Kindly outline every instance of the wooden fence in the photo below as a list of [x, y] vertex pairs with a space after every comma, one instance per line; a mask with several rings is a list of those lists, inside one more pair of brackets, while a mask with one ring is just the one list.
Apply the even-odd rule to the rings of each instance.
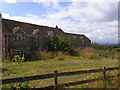
[[[2, 84], [16, 83], [21, 82], [35, 80], [43, 79], [54, 78], [54, 83], [55, 85], [54, 86], [50, 86], [41, 88], [42, 89], [53, 89], [53, 88], [57, 89], [57, 87], [65, 85], [63, 86], [69, 86], [81, 84], [87, 83], [95, 81], [104, 79], [112, 77], [115, 77], [113, 76], [106, 76], [106, 71], [117, 70], [119, 70], [120, 68], [118, 67], [112, 67], [108, 68], [104, 67], [103, 69], [98, 69], [86, 70], [78, 71], [66, 72], [58, 73], [58, 71], [53, 72], [55, 73], [49, 74], [40, 75], [32, 76], [22, 77], [18, 78], [4, 79], [0, 80], [1, 82], [2, 80]], [[63, 84], [58, 84], [59, 82], [58, 81], [58, 77], [62, 76], [66, 76], [77, 75], [82, 74], [93, 73], [97, 73], [98, 72], [103, 72], [103, 77], [93, 79], [80, 81], [76, 82], [67, 83]], [[119, 76], [120, 76], [120, 75], [116, 75]]]

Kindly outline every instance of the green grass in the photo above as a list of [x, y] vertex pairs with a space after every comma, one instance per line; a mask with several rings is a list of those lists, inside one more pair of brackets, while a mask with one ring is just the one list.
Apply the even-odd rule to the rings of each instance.
[[[79, 56], [70, 56], [66, 54], [63, 54], [59, 52], [54, 58], [55, 59], [47, 59], [34, 61], [22, 62], [23, 63], [17, 62], [12, 62], [5, 60], [2, 64], [2, 68], [6, 69], [7, 70], [3, 72], [3, 79], [10, 78], [20, 77], [27, 76], [39, 75], [52, 73], [56, 70], [58, 70], [58, 72], [65, 72], [81, 70], [85, 70], [99, 68], [103, 68], [104, 66], [109, 67], [113, 67], [118, 66], [118, 61], [115, 55], [117, 54], [112, 52], [114, 56], [114, 58], [113, 59], [110, 55], [109, 57], [110, 52], [106, 51], [104, 54], [109, 56], [105, 57], [104, 58], [103, 51], [99, 51], [84, 50], [86, 51], [81, 51], [79, 52]], [[100, 73], [96, 73], [94, 74], [88, 74], [78, 75], [68, 76], [60, 77], [59, 80], [59, 84], [65, 83], [67, 82], [71, 82], [83, 80], [95, 78], [103, 75]], [[46, 79], [42, 80], [34, 80], [29, 82], [30, 87], [42, 87], [52, 85], [54, 84], [53, 79]], [[9, 84], [7, 85], [3, 85], [3, 87], [9, 87], [15, 84]], [[83, 85], [84, 86], [77, 86], [80, 87], [88, 87]], [[91, 57], [92, 55], [92, 59]], [[99, 53], [96, 53], [97, 52]], [[100, 55], [101, 54], [103, 55]]]
[[52, 73], [55, 71], [53, 70], [58, 70], [60, 72], [71, 71], [91, 69], [98, 68], [103, 68], [103, 66], [109, 67], [116, 66], [117, 66], [118, 60], [114, 59], [115, 60], [111, 59], [107, 59], [95, 60], [80, 60], [74, 57], [70, 57], [72, 58], [65, 58], [65, 59], [61, 61], [62, 60], [53, 59], [49, 60], [33, 61], [20, 63], [14, 62], [15, 63], [11, 62], [3, 62], [3, 68], [7, 69], [7, 71], [3, 72], [3, 78], [10, 78], [22, 76], [35, 75], [50, 73]]

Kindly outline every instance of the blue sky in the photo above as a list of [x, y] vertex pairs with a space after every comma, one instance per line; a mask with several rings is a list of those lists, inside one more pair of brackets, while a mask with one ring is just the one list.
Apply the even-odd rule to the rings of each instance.
[[20, 21], [27, 22], [40, 25], [55, 27], [57, 24], [63, 31], [71, 33], [84, 34], [88, 37], [94, 42], [103, 43], [117, 43], [118, 41], [118, 23], [117, 19], [118, 11], [117, 13], [118, 7], [118, 2], [114, 0], [114, 2], [111, 0], [111, 2], [106, 2], [108, 1], [104, 0], [101, 2], [93, 1], [95, 2], [89, 2], [85, 0], [81, 2], [79, 2], [75, 0], [71, 0], [71, 2], [59, 2], [55, 0], [49, 0], [49, 2], [46, 1], [48, 0], [44, 0], [47, 2], [40, 1], [38, 0], [34, 0], [30, 2], [19, 2], [15, 0], [4, 0], [2, 3], [2, 10], [1, 10], [3, 18], [5, 18]]
[[35, 15], [46, 14], [50, 11], [53, 12], [56, 10], [53, 10], [49, 7], [44, 7], [43, 4], [39, 3], [27, 2], [19, 2], [17, 3], [10, 4], [8, 3], [3, 3], [2, 6], [2, 10], [4, 13], [8, 13], [13, 16], [17, 16], [18, 15], [22, 16], [27, 13], [30, 13]]

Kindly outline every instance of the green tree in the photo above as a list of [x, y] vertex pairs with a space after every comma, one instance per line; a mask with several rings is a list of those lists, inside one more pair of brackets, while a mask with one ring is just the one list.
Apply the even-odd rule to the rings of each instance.
[[52, 59], [54, 56], [54, 54], [57, 50], [58, 52], [59, 44], [59, 38], [54, 34], [53, 33], [50, 37], [50, 39], [48, 43], [48, 50], [51, 51], [52, 51]]
[[73, 48], [72, 45], [69, 40], [70, 39], [59, 36], [58, 38], [58, 36], [54, 34], [50, 36], [50, 39], [48, 43], [48, 51], [52, 51], [52, 58], [53, 58], [56, 51], [67, 52], [71, 55], [75, 56], [73, 55], [75, 55], [76, 57], [77, 53]]

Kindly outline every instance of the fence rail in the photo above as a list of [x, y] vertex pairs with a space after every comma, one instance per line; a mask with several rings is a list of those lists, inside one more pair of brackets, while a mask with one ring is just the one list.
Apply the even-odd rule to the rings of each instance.
[[[117, 70], [119, 70], [120, 68], [118, 67], [114, 67], [106, 68], [104, 67], [103, 69], [99, 69], [85, 70], [77, 71], [67, 72], [57, 73], [57, 71], [54, 72], [56, 73], [49, 74], [39, 75], [33, 76], [29, 76], [17, 78], [5, 79], [0, 80], [1, 82], [2, 80], [2, 84], [6, 84], [13, 83], [21, 82], [34, 80], [45, 79], [52, 78], [56, 79], [54, 80], [55, 82], [55, 87], [59, 86], [61, 85], [57, 85], [58, 83], [57, 84], [58, 80], [57, 82], [57, 77], [64, 76], [68, 76], [81, 74], [92, 73], [103, 72], [105, 74], [104, 77], [105, 79], [106, 75], [105, 77], [106, 73], [106, 71]], [[69, 85], [73, 85], [75, 83], [79, 83], [80, 84], [89, 82], [101, 79], [102, 78], [98, 78], [96, 79], [86, 80], [82, 81], [69, 83], [68, 83], [62, 85], [68, 86]], [[47, 88], [51, 88], [54, 86], [50, 86]], [[120, 76], [119, 74], [118, 76]]]
[[[64, 86], [66, 87], [76, 85], [88, 83], [100, 80], [104, 80], [103, 79], [102, 77], [93, 79], [85, 80], [74, 82], [66, 83], [57, 85], [57, 87]], [[52, 86], [42, 87], [38, 89], [43, 89], [48, 90], [46, 89], [50, 90], [55, 88], [55, 86], [54, 85], [50, 85]], [[116, 75], [112, 75], [114, 76], [108, 76], [108, 78], [115, 77]], [[118, 75], [116, 76], [120, 76], [120, 75]]]

